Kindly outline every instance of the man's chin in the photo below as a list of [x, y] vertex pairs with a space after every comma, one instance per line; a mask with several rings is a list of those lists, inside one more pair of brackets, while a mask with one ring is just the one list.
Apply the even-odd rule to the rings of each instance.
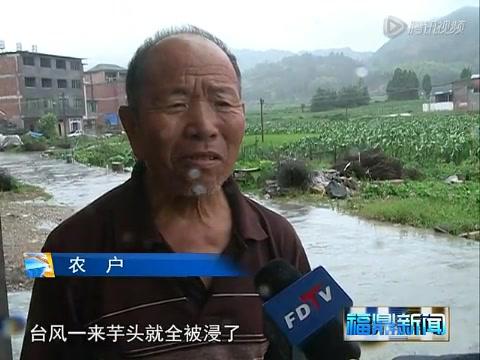
[[153, 182], [162, 188], [162, 191], [167, 191], [172, 196], [198, 197], [212, 194], [220, 190], [221, 190], [223, 183], [228, 179], [228, 174], [210, 173], [192, 171], [186, 172], [188, 173], [178, 171], [169, 175], [165, 175], [166, 172], [160, 172], [159, 179]]
[[222, 183], [218, 182], [205, 182], [199, 181], [197, 182], [192, 183], [185, 189], [184, 193], [189, 196], [196, 197], [206, 196], [211, 195], [221, 190], [222, 186]]
[[210, 195], [217, 192], [221, 190], [223, 184], [228, 177], [222, 176], [202, 176], [194, 180], [190, 179], [186, 179], [182, 182], [181, 189], [181, 193], [187, 196], [191, 196], [196, 197], [201, 196]]

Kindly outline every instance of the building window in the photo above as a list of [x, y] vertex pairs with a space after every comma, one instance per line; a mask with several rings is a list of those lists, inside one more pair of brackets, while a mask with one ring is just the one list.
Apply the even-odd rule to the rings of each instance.
[[117, 72], [105, 72], [105, 81], [108, 82], [113, 82], [117, 80]]
[[70, 68], [71, 70], [80, 71], [81, 69], [81, 63], [78, 61], [71, 61], [70, 64]]
[[25, 107], [27, 111], [31, 111], [38, 110], [40, 107], [40, 102], [38, 98], [26, 98], [25, 103]]
[[26, 77], [24, 78], [25, 82], [25, 87], [36, 87], [36, 78], [34, 77]]
[[56, 68], [59, 69], [66, 69], [66, 62], [65, 60], [57, 59], [56, 62]]
[[34, 57], [32, 56], [23, 56], [23, 63], [24, 65], [33, 66], [35, 65], [34, 61]]
[[70, 119], [69, 124], [70, 128], [70, 132], [73, 132], [82, 130], [82, 122], [81, 118], [72, 118], [74, 119]]
[[40, 66], [46, 68], [51, 68], [51, 60], [52, 59], [48, 58], [41, 57], [40, 60]]
[[43, 78], [41, 79], [42, 87], [43, 88], [51, 88], [52, 86], [52, 79], [47, 78]]
[[67, 88], [67, 80], [63, 79], [58, 79], [57, 82], [57, 87], [60, 88]]
[[53, 99], [51, 98], [44, 98], [43, 101], [43, 105], [44, 109], [51, 109], [53, 108], [55, 104]]
[[75, 109], [83, 109], [84, 105], [84, 103], [83, 98], [75, 98], [74, 101], [74, 105]]
[[87, 108], [88, 112], [92, 113], [96, 113], [97, 111], [97, 105], [96, 101], [92, 100], [87, 100]]
[[72, 80], [71, 83], [71, 87], [75, 89], [80, 89], [81, 87], [81, 80]]
[[69, 107], [70, 105], [70, 98], [62, 93], [62, 94], [58, 99], [58, 105], [60, 109], [65, 110], [65, 108]]

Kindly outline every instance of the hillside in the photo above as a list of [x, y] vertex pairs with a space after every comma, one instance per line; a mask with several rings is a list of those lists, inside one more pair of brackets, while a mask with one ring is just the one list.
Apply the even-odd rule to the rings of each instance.
[[402, 63], [421, 62], [432, 61], [442, 63], [454, 63], [459, 62], [472, 64], [472, 66], [479, 63], [479, 7], [465, 7], [457, 10], [444, 17], [435, 20], [439, 22], [446, 21], [465, 21], [464, 31], [457, 34], [421, 35], [409, 34], [408, 30], [401, 35], [390, 40], [377, 50], [370, 59], [371, 64], [378, 67], [387, 66], [391, 67]]
[[373, 54], [366, 52], [356, 52], [348, 48], [317, 50], [310, 53], [296, 54], [287, 51], [271, 50], [263, 52], [244, 50], [239, 55], [240, 66], [244, 72], [244, 95], [248, 102], [262, 97], [272, 102], [309, 102], [313, 94], [318, 87], [337, 89], [341, 87], [355, 84], [359, 81], [354, 70], [363, 65], [369, 70], [365, 81], [372, 95], [384, 95], [386, 85], [396, 67], [415, 71], [420, 81], [427, 72], [431, 77], [433, 85], [445, 85], [434, 87], [435, 91], [448, 88], [449, 83], [457, 79], [463, 67], [470, 67], [473, 73], [479, 73], [479, 7], [463, 7], [435, 21], [465, 21], [464, 31], [456, 35], [412, 35], [407, 31], [396, 38], [389, 40]]
[[319, 86], [336, 89], [359, 81], [355, 74], [355, 70], [362, 64], [342, 54], [333, 54], [323, 57], [307, 54], [290, 56], [274, 63], [258, 64], [252, 69], [245, 72], [243, 85], [244, 91], [244, 98], [248, 101], [258, 100], [261, 96], [270, 102], [309, 102], [312, 95]]
[[252, 68], [258, 64], [265, 63], [277, 62], [286, 57], [291, 56], [296, 54], [290, 51], [280, 50], [267, 50], [263, 51], [246, 49], [234, 49], [233, 52], [237, 59], [240, 69], [244, 72], [247, 70]]
[[422, 35], [410, 34], [408, 30], [401, 35], [388, 41], [368, 59], [367, 64], [372, 71], [371, 75], [375, 76], [386, 71], [391, 72], [394, 68], [399, 67], [415, 70], [420, 79], [426, 72], [431, 75], [433, 83], [438, 84], [449, 82], [457, 79], [463, 67], [471, 67], [473, 73], [479, 72], [479, 7], [463, 7], [443, 17], [435, 20], [439, 22], [448, 21], [465, 21], [464, 31], [458, 34]]
[[332, 53], [343, 53], [343, 55], [350, 57], [355, 60], [364, 61], [370, 57], [374, 52], [363, 52], [355, 51], [348, 47], [343, 48], [318, 49], [313, 51], [303, 51], [299, 53], [283, 50], [267, 50], [263, 51], [259, 50], [241, 49], [234, 49], [233, 52], [237, 58], [241, 70], [245, 71], [249, 70], [259, 64], [276, 62], [281, 60], [286, 57], [305, 54], [308, 53], [319, 56], [327, 56]]

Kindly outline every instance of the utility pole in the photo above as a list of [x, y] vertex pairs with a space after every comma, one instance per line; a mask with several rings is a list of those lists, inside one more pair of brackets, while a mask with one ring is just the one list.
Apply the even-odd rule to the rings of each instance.
[[260, 107], [261, 125], [261, 140], [263, 144], [264, 142], [264, 126], [263, 115], [263, 111], [264, 99], [262, 98], [260, 98]]
[[[1, 217], [0, 219], [0, 322], [4, 322], [9, 317], [8, 300], [7, 294], [6, 279], [4, 251], [1, 228]], [[8, 333], [3, 336], [0, 335], [0, 360], [12, 360], [12, 350], [10, 337]]]
[[[85, 124], [88, 120], [88, 111], [87, 98], [86, 81], [86, 77], [82, 70], [83, 75], [82, 80], [81, 79], [83, 85], [84, 103], [84, 121], [82, 121], [82, 131], [83, 129], [83, 125], [85, 121]], [[87, 63], [83, 63], [82, 66], [82, 68], [87, 65]]]
[[65, 100], [65, 96], [64, 92], [61, 93], [62, 109], [63, 116], [64, 130], [64, 137], [67, 137], [67, 121], [66, 117]]

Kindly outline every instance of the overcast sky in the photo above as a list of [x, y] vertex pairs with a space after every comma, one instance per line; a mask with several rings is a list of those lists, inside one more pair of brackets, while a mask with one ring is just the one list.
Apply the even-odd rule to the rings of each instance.
[[89, 68], [99, 62], [114, 63], [125, 66], [136, 48], [144, 39], [163, 27], [190, 23], [208, 30], [223, 40], [233, 49], [246, 48], [259, 50], [278, 49], [297, 51], [344, 47], [348, 46], [357, 51], [376, 51], [387, 39], [382, 33], [383, 19], [387, 16], [392, 15], [402, 19], [408, 24], [412, 21], [421, 21], [443, 16], [463, 6], [478, 6], [478, 0], [400, 0], [396, 1], [378, 0], [347, 1], [339, 0], [249, 1], [218, 1], [172, 0], [168, 1], [138, 0], [123, 1], [119, 0], [43, 1], [34, 0], [12, 1], [4, 0], [0, 8], [0, 39], [5, 41], [7, 51], [15, 51], [17, 42], [21, 42], [24, 50], [31, 50], [32, 44], [36, 44], [39, 52], [58, 54], [85, 58]]

